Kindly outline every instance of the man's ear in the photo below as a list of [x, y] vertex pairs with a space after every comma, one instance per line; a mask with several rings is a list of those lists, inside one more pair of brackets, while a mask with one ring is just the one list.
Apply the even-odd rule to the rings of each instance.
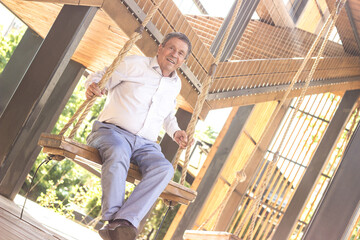
[[163, 48], [162, 44], [161, 44], [158, 46], [157, 55], [162, 48]]

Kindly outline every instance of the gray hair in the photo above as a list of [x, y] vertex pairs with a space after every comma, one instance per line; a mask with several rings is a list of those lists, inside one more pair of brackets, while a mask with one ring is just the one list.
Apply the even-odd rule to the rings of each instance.
[[163, 46], [165, 46], [168, 41], [173, 38], [177, 38], [185, 42], [188, 46], [188, 51], [186, 55], [186, 59], [187, 59], [191, 52], [191, 50], [192, 46], [190, 41], [186, 35], [180, 32], [170, 32], [172, 33], [168, 33], [164, 38], [162, 43], [160, 44]]

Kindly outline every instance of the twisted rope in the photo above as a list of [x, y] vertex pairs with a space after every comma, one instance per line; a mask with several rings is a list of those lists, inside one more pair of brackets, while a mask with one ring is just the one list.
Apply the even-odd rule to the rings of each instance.
[[[225, 47], [225, 45], [229, 37], [230, 32], [234, 24], [236, 16], [241, 6], [242, 0], [238, 0], [234, 11], [229, 24], [227, 27], [224, 37], [222, 40], [220, 47], [213, 64], [211, 65], [206, 78], [203, 83], [201, 88], [201, 92], [198, 97], [192, 116], [187, 128], [186, 132], [189, 140], [193, 138], [195, 130], [196, 123], [201, 111], [211, 85], [213, 81], [216, 70], [217, 65], [219, 64], [222, 53]], [[191, 149], [189, 145], [186, 149], [185, 160], [183, 165], [181, 179], [179, 183], [184, 184], [186, 176], [187, 170], [190, 160], [190, 151]], [[174, 169], [176, 168], [182, 152], [182, 148], [178, 148], [173, 165]]]
[[[108, 68], [105, 73], [102, 77], [98, 84], [100, 89], [103, 90], [107, 82], [110, 78], [113, 73], [120, 63], [138, 40], [141, 39], [143, 31], [144, 31], [145, 27], [149, 22], [152, 18], [164, 0], [160, 0], [154, 4], [147, 15], [142, 23], [134, 32], [130, 37], [130, 38], [125, 44], [116, 57], [112, 63]], [[81, 106], [80, 106], [76, 112], [67, 123], [60, 132], [59, 135], [64, 135], [69, 128], [78, 117], [81, 113], [81, 115], [79, 119], [70, 133], [69, 138], [73, 138], [75, 135], [78, 129], [81, 125], [83, 121], [86, 117], [96, 100], [95, 95], [90, 98], [85, 100]]]
[[217, 217], [213, 226], [211, 230], [215, 230], [214, 229], [218, 223], [223, 212], [223, 211], [236, 187], [238, 186], [239, 182], [243, 182], [246, 178], [240, 171], [236, 173], [236, 176], [226, 194], [222, 202], [221, 203], [198, 228], [197, 230], [199, 230], [203, 228], [213, 217], [216, 213], [218, 213]]
[[[314, 62], [309, 74], [306, 79], [304, 88], [302, 90], [295, 109], [292, 114], [284, 134], [279, 145], [275, 154], [274, 153], [273, 161], [270, 162], [268, 167], [265, 170], [265, 178], [261, 186], [260, 190], [255, 198], [255, 202], [253, 202], [251, 211], [254, 212], [252, 216], [250, 227], [250, 239], [253, 239], [255, 234], [254, 229], [257, 216], [261, 202], [261, 198], [263, 195], [270, 180], [270, 178], [274, 171], [276, 166], [279, 159], [279, 153], [289, 132], [291, 123], [292, 123], [303, 101], [311, 80], [319, 63], [321, 57], [324, 51], [330, 35], [332, 31], [339, 16], [340, 12], [346, 1], [347, 0], [342, 0], [337, 2], [337, 7], [334, 8], [331, 14], [328, 18], [317, 38], [308, 53], [304, 61], [307, 61], [310, 57], [315, 48], [319, 41], [323, 33], [328, 26], [331, 21], [330, 26], [324, 38], [324, 40]], [[281, 102], [277, 107], [275, 114], [272, 115], [271, 124], [282, 105], [285, 100], [284, 96]], [[295, 83], [294, 79], [299, 77], [303, 69], [300, 68], [291, 83]], [[291, 91], [292, 87], [293, 86], [289, 86], [287, 93]], [[302, 66], [306, 67], [305, 66], [304, 62], [303, 62]], [[249, 163], [247, 162], [245, 169]], [[265, 134], [263, 132], [262, 138]], [[252, 152], [254, 153], [256, 149]]]

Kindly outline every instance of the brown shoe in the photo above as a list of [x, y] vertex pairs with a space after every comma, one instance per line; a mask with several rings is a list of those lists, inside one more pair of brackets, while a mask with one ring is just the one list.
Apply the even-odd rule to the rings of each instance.
[[111, 240], [135, 240], [137, 235], [137, 231], [135, 227], [131, 226], [119, 226], [114, 229], [115, 230], [110, 230], [108, 231], [111, 238]]
[[104, 225], [99, 231], [98, 230], [100, 237], [104, 240], [111, 240], [111, 238], [109, 234], [109, 224]]
[[131, 223], [126, 220], [121, 219], [117, 219], [112, 221], [99, 230], [99, 234], [103, 240], [135, 240], [137, 234], [137, 230]]

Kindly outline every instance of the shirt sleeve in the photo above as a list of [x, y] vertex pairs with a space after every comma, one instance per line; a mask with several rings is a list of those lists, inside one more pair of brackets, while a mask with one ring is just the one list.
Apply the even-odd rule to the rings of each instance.
[[[123, 79], [126, 79], [127, 69], [127, 65], [125, 61], [122, 61], [115, 70], [110, 78], [106, 83], [105, 85], [105, 89], [109, 90], [111, 89], [123, 81]], [[109, 67], [105, 67], [103, 70], [95, 72], [91, 74], [90, 74], [85, 83], [85, 87], [86, 89], [94, 82], [98, 83], [106, 72], [108, 68]]]
[[164, 129], [170, 137], [174, 140], [174, 133], [179, 130], [181, 130], [178, 125], [178, 123], [175, 114], [175, 110], [174, 110], [164, 119], [164, 123], [163, 125]]

